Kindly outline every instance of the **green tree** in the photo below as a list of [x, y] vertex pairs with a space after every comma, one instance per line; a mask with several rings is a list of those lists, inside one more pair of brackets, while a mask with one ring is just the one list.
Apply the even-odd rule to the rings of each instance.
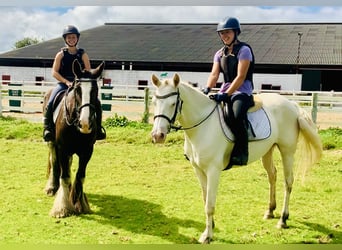
[[25, 38], [19, 41], [18, 41], [14, 44], [14, 48], [16, 49], [25, 47], [30, 45], [37, 44], [42, 41], [43, 40], [41, 40], [37, 38], [35, 38], [25, 37]]

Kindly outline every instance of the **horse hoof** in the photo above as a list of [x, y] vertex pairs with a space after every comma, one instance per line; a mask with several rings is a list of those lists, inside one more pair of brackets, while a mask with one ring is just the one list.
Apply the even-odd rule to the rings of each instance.
[[59, 211], [53, 210], [50, 211], [50, 216], [56, 218], [65, 218], [70, 216], [74, 214], [74, 212], [67, 209], [63, 209]]
[[211, 237], [207, 236], [208, 237], [204, 236], [201, 236], [200, 240], [199, 238], [199, 243], [204, 244], [210, 244], [211, 240], [212, 241]]
[[57, 191], [57, 189], [52, 188], [49, 188], [45, 189], [45, 192], [47, 196], [51, 196], [50, 197], [55, 195]]
[[268, 219], [273, 219], [275, 217], [273, 213], [269, 213], [268, 210], [264, 215], [263, 219], [267, 220]]
[[208, 237], [201, 243], [204, 244], [210, 244], [212, 240], [210, 239], [212, 238]]
[[279, 222], [276, 227], [279, 229], [286, 229], [290, 227], [285, 223], [283, 222]]
[[91, 214], [92, 212], [92, 211], [89, 206], [90, 205], [86, 205], [80, 206], [80, 204], [76, 204], [74, 205], [75, 211], [75, 213], [78, 214]]

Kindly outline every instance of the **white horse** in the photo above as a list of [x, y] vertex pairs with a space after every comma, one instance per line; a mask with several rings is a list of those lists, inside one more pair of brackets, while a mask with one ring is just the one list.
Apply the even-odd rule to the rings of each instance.
[[[173, 78], [160, 80], [157, 76], [152, 75], [152, 81], [157, 89], [153, 98], [154, 108], [154, 125], [151, 134], [154, 143], [163, 143], [168, 133], [176, 120], [178, 121], [184, 131], [185, 138], [184, 151], [193, 167], [201, 185], [206, 215], [206, 228], [199, 239], [200, 243], [210, 243], [213, 237], [214, 219], [215, 206], [220, 174], [228, 165], [234, 143], [226, 138], [220, 121], [218, 109], [220, 105], [189, 84], [181, 81], [179, 75], [175, 74]], [[273, 160], [273, 153], [275, 146], [279, 149], [281, 156], [284, 170], [285, 190], [282, 212], [277, 227], [282, 228], [287, 228], [286, 220], [289, 216], [289, 201], [294, 179], [293, 170], [294, 156], [298, 145], [301, 155], [300, 167], [306, 169], [320, 160], [322, 152], [322, 144], [315, 125], [307, 114], [295, 103], [288, 100], [280, 95], [272, 93], [258, 95], [262, 101], [264, 109], [268, 115], [271, 128], [269, 138], [249, 142], [249, 164], [261, 158], [268, 175], [269, 185], [269, 206], [264, 218], [274, 218], [273, 212], [276, 207], [276, 170]]]

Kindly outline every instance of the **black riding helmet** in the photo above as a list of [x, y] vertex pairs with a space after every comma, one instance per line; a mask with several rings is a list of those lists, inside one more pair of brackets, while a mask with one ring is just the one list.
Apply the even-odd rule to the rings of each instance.
[[222, 21], [218, 23], [216, 32], [217, 30], [218, 34], [220, 31], [226, 30], [230, 30], [228, 29], [234, 30], [235, 34], [234, 43], [237, 39], [237, 37], [241, 32], [241, 30], [240, 23], [237, 18], [233, 17], [227, 17], [222, 20]]
[[[80, 33], [76, 27], [72, 25], [69, 25], [65, 27], [63, 31], [63, 35], [62, 35], [65, 42], [66, 42], [66, 35], [71, 34], [76, 34], [79, 41]], [[76, 44], [77, 46], [78, 41]]]

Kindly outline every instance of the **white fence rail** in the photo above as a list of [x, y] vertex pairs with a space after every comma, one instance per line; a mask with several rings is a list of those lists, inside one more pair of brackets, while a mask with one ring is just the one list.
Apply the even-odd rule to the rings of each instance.
[[[275, 92], [280, 94], [284, 96], [288, 99], [296, 102], [303, 108], [310, 112], [313, 120], [316, 124], [317, 118], [317, 113], [321, 112], [342, 113], [342, 92], [334, 92], [332, 91], [328, 92], [324, 92], [312, 91], [313, 92], [305, 91], [295, 91], [291, 92], [285, 91], [257, 91], [260, 92]], [[342, 125], [342, 119], [341, 121], [335, 123]]]
[[[43, 83], [39, 82], [40, 85], [30, 82], [31, 83], [25, 82], [17, 83], [1, 84], [0, 87], [0, 116], [3, 112], [42, 113], [42, 105], [44, 94], [56, 83]], [[138, 112], [141, 112], [141, 116], [146, 110], [147, 106], [149, 110], [148, 102], [150, 98], [145, 97], [146, 94], [143, 86], [131, 85], [114, 85], [99, 88], [99, 95], [105, 114], [118, 113], [115, 107], [118, 106], [140, 106], [141, 108]], [[311, 113], [314, 121], [316, 121], [317, 116], [317, 112], [327, 112], [342, 113], [342, 92], [316, 92], [294, 91], [293, 92], [262, 90], [260, 90], [255, 93], [266, 92], [275, 92], [285, 96], [289, 99], [295, 101]], [[129, 109], [122, 109], [122, 116], [126, 112], [130, 112]], [[154, 92], [150, 90], [147, 96], [151, 97]]]
[[[38, 113], [42, 112], [42, 104], [45, 93], [54, 86], [55, 83], [46, 83], [42, 85], [36, 85], [31, 82], [25, 82], [19, 83], [14, 83], [4, 84], [0, 85], [0, 116], [2, 112], [11, 112], [34, 113]], [[114, 86], [108, 86], [100, 87], [99, 92], [99, 97], [103, 106], [108, 107], [116, 104], [131, 103], [135, 103], [143, 105], [145, 93], [143, 86], [116, 85]], [[103, 112], [110, 112], [110, 110], [105, 108]]]

